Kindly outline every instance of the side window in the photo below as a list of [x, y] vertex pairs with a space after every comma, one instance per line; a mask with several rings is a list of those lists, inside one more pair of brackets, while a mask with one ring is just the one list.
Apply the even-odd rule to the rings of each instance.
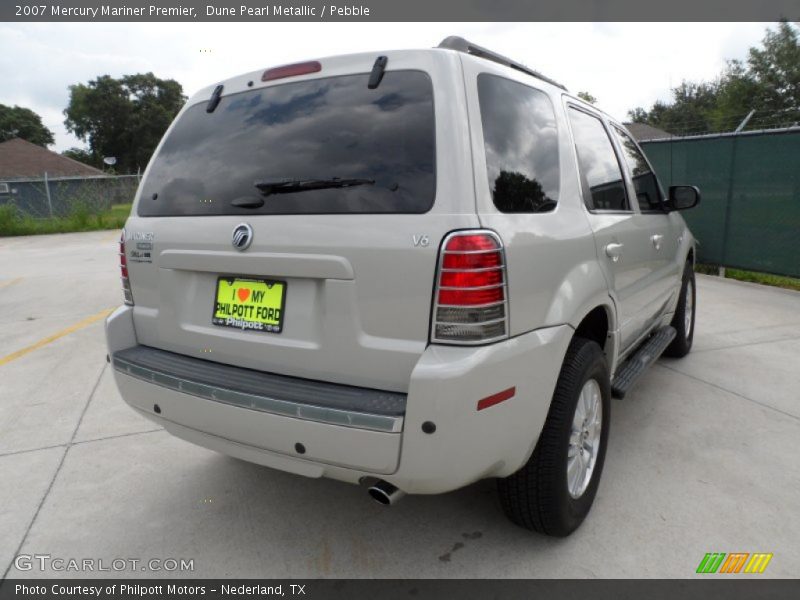
[[663, 212], [662, 205], [662, 194], [656, 177], [643, 155], [631, 137], [617, 126], [611, 127], [623, 150], [624, 159], [630, 170], [634, 185], [638, 204], [641, 212]]
[[580, 110], [570, 108], [569, 113], [582, 177], [591, 194], [588, 200], [590, 210], [606, 210], [625, 211], [630, 210], [625, 189], [625, 185], [619, 163], [611, 141], [602, 122], [597, 118]]
[[498, 210], [509, 213], [528, 213], [547, 212], [555, 209], [559, 191], [559, 165], [558, 136], [553, 105], [545, 93], [522, 84], [497, 76], [483, 73], [478, 76], [478, 90], [486, 158], [488, 180], [494, 203]]

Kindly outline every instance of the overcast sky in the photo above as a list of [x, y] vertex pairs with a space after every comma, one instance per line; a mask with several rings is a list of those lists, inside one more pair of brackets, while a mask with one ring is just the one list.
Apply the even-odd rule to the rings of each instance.
[[598, 98], [598, 106], [621, 119], [634, 106], [650, 106], [656, 99], [668, 99], [670, 87], [684, 80], [709, 80], [719, 73], [728, 58], [744, 58], [749, 47], [759, 43], [768, 24], [755, 23], [683, 24], [655, 23], [496, 23], [474, 24], [442, 23], [240, 23], [165, 23], [151, 24], [129, 23], [0, 23], [0, 104], [25, 106], [39, 113], [56, 138], [55, 150], [85, 145], [65, 130], [62, 113], [68, 102], [68, 86], [106, 74], [114, 76], [151, 71], [161, 78], [173, 78], [182, 84], [187, 97], [203, 86], [237, 74], [299, 60], [352, 52], [432, 47], [448, 35], [459, 35], [511, 57], [565, 84], [572, 92], [586, 90]]

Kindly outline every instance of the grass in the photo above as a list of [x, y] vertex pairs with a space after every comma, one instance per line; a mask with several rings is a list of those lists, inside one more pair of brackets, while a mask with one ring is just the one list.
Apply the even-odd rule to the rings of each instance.
[[738, 269], [726, 268], [726, 278], [734, 279], [741, 281], [750, 282], [779, 287], [796, 291], [800, 291], [800, 279], [789, 277], [748, 271]]
[[0, 236], [16, 236], [104, 230], [122, 228], [130, 212], [131, 204], [122, 204], [112, 205], [107, 211], [93, 214], [86, 205], [76, 204], [68, 216], [42, 219], [38, 219], [27, 215], [21, 215], [13, 205], [0, 205]]
[[[800, 279], [791, 277], [784, 276], [732, 268], [725, 268], [725, 278], [771, 286], [798, 291], [800, 291]], [[695, 264], [695, 272], [705, 274], [714, 275], [718, 274], [719, 267], [715, 265], [701, 264]]]

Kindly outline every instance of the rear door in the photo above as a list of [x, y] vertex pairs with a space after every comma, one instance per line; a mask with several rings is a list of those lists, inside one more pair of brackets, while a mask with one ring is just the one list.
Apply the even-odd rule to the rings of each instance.
[[439, 241], [451, 230], [478, 226], [470, 179], [469, 147], [459, 132], [466, 122], [459, 62], [444, 52], [389, 53], [389, 66], [376, 89], [368, 85], [376, 54], [325, 59], [313, 73], [262, 83], [253, 75], [225, 83], [220, 103], [209, 112], [210, 89], [184, 111], [168, 133], [147, 170], [127, 232], [128, 238], [149, 239], [148, 256], [129, 257], [136, 332], [141, 344], [244, 367], [314, 379], [405, 392], [414, 365], [428, 343], [432, 292]]
[[629, 198], [621, 165], [608, 131], [601, 117], [582, 107], [569, 105], [567, 109], [577, 156], [581, 182], [589, 219], [594, 235], [598, 257], [603, 267], [617, 307], [622, 349], [628, 349], [644, 332], [650, 319], [654, 297], [653, 283], [655, 276], [650, 228], [646, 218], [636, 211]]

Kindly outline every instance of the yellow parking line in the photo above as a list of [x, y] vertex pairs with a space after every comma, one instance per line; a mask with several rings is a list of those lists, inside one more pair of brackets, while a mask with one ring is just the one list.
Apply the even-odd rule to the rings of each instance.
[[4, 282], [0, 282], [0, 289], [6, 288], [18, 283], [23, 280], [23, 277], [17, 277], [17, 278]]
[[111, 313], [113, 309], [106, 309], [54, 334], [38, 341], [31, 345], [0, 358], [0, 367], [12, 361], [38, 349], [50, 343], [106, 317]]

